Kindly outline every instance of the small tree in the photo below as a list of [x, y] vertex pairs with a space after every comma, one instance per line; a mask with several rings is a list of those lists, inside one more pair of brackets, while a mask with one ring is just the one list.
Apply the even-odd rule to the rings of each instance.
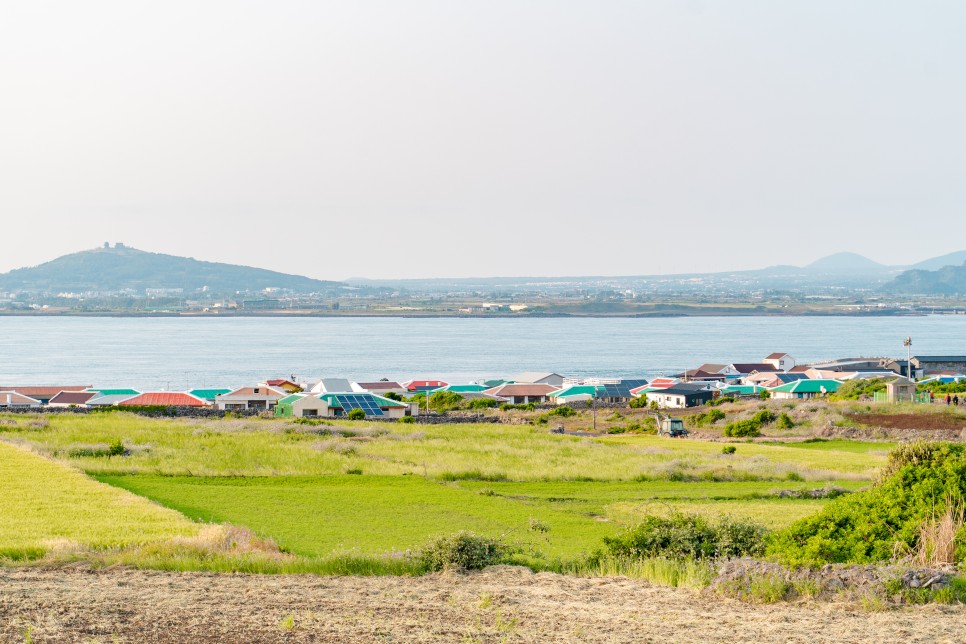
[[363, 420], [366, 418], [366, 414], [364, 410], [359, 408], [354, 409], [350, 410], [346, 417], [350, 420]]

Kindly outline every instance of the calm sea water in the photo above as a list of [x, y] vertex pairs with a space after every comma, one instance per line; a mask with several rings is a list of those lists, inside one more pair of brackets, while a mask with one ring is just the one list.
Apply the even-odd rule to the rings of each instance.
[[916, 354], [966, 354], [966, 316], [929, 316], [925, 317], [801, 317], [797, 318], [747, 317], [651, 319], [555, 319], [267, 318], [205, 319], [160, 318], [0, 317], [0, 385], [33, 384], [85, 384], [175, 389], [206, 386], [240, 386], [265, 378], [295, 375], [303, 379], [343, 376], [355, 380], [437, 377], [456, 383], [487, 377], [509, 376], [527, 370], [547, 370], [575, 376], [651, 376], [678, 371], [705, 362], [756, 362], [772, 351], [786, 351], [800, 361], [864, 355], [905, 356], [902, 339], [912, 335]]

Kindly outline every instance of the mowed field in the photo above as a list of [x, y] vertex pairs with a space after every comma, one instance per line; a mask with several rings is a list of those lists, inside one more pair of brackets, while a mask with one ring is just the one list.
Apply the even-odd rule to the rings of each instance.
[[[737, 444], [736, 454], [721, 454], [721, 443], [637, 435], [589, 437], [551, 435], [544, 429], [515, 425], [449, 425], [427, 426], [360, 422], [313, 426], [268, 419], [175, 420], [111, 414], [0, 417], [0, 440], [19, 445], [2, 447], [38, 460], [71, 482], [65, 487], [112, 493], [132, 504], [129, 516], [108, 512], [82, 494], [59, 505], [56, 522], [46, 513], [38, 514], [29, 495], [8, 496], [0, 508], [4, 520], [0, 548], [49, 549], [53, 537], [107, 549], [184, 537], [203, 524], [231, 524], [278, 544], [284, 553], [306, 558], [391, 557], [420, 547], [435, 536], [466, 530], [501, 538], [522, 548], [526, 562], [540, 568], [579, 557], [600, 546], [601, 540], [648, 515], [679, 509], [715, 516], [727, 514], [752, 518], [770, 527], [780, 527], [820, 509], [826, 500], [786, 498], [779, 493], [832, 486], [850, 491], [868, 484], [885, 459], [890, 444], [837, 441], [796, 444]], [[8, 468], [0, 471], [0, 484], [7, 486], [32, 474]], [[111, 456], [107, 447], [120, 440], [125, 453]], [[150, 565], [163, 565], [164, 552], [150, 558]]]

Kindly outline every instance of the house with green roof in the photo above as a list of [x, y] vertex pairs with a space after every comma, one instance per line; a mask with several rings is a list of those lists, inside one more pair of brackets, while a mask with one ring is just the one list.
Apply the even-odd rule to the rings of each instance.
[[225, 395], [231, 393], [231, 389], [223, 388], [225, 389], [194, 389], [188, 392], [192, 395], [207, 401], [214, 405], [216, 396]]
[[586, 401], [597, 397], [598, 393], [599, 387], [595, 385], [573, 385], [551, 393], [549, 396], [552, 402], [560, 405]]
[[790, 382], [780, 386], [769, 389], [771, 396], [776, 399], [807, 399], [825, 396], [826, 394], [835, 393], [842, 384], [840, 381], [829, 379], [806, 379]]
[[730, 385], [719, 389], [721, 396], [747, 396], [758, 395], [766, 388], [756, 385]]

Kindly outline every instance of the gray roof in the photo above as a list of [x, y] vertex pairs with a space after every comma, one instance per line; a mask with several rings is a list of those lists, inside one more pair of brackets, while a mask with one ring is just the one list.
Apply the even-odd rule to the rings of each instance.
[[966, 356], [961, 355], [957, 356], [950, 355], [928, 356], [923, 356], [915, 355], [911, 358], [920, 362], [966, 362]]
[[353, 392], [350, 381], [344, 378], [322, 378], [313, 389], [319, 393], [346, 393]]
[[118, 404], [121, 402], [135, 397], [137, 395], [125, 394], [112, 394], [93, 398], [86, 403], [89, 406], [109, 406]]

